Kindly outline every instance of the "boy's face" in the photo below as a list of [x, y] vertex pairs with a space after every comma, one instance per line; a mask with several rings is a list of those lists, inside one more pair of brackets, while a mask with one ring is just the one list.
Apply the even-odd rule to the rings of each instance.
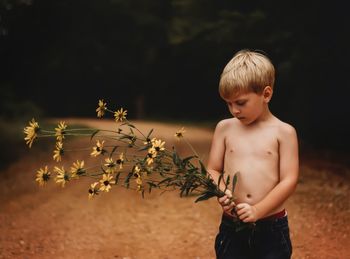
[[239, 120], [242, 124], [248, 125], [257, 120], [262, 114], [267, 104], [271, 98], [272, 93], [272, 89], [269, 87], [267, 87], [262, 94], [257, 94], [253, 92], [244, 93], [240, 93], [233, 96], [225, 100], [228, 106], [230, 113]]

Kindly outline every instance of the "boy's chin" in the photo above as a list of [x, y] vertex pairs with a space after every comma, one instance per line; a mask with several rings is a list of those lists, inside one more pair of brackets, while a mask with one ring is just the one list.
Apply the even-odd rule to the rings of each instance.
[[248, 125], [253, 122], [244, 117], [237, 117], [235, 118], [241, 122], [241, 123], [245, 125]]

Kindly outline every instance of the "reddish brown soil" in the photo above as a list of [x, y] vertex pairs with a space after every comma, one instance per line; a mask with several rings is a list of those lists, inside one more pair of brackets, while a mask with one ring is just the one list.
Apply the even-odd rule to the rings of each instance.
[[[180, 198], [177, 192], [160, 193], [156, 191], [142, 199], [138, 193], [121, 187], [113, 187], [110, 193], [104, 194], [91, 201], [87, 199], [87, 190], [92, 180], [87, 179], [71, 182], [63, 189], [52, 182], [40, 189], [33, 180], [36, 170], [46, 164], [55, 165], [51, 158], [52, 146], [44, 146], [40, 149], [35, 145], [26, 155], [1, 172], [0, 205], [0, 258], [77, 258], [174, 259], [200, 259], [215, 258], [213, 246], [221, 215], [221, 211], [215, 199], [194, 204], [195, 197]], [[296, 191], [287, 203], [293, 247], [293, 258], [338, 259], [350, 259], [350, 178], [343, 175], [350, 175], [349, 168], [316, 156], [310, 157], [304, 156], [301, 161], [300, 181]], [[138, 122], [134, 122], [144, 133], [154, 127], [155, 135], [166, 140], [168, 146], [177, 145], [181, 153], [186, 151], [186, 146], [173, 141], [173, 134], [178, 129], [178, 125]], [[212, 131], [194, 127], [187, 127], [188, 137], [204, 161], [208, 153]], [[114, 126], [110, 122], [79, 121], [73, 123], [87, 123], [91, 126], [106, 128]], [[68, 169], [73, 159], [87, 158], [77, 153], [64, 159], [64, 163]], [[82, 140], [73, 140], [76, 145], [83, 144]], [[23, 149], [24, 145], [18, 148]]]

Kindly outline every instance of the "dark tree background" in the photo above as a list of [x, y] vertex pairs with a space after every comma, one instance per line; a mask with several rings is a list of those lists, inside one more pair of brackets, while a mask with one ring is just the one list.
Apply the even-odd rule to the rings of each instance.
[[81, 116], [94, 117], [98, 99], [103, 98], [110, 104], [127, 108], [132, 118], [204, 121], [216, 121], [229, 116], [225, 105], [218, 95], [218, 80], [223, 68], [236, 51], [245, 48], [262, 50], [271, 58], [277, 69], [276, 87], [271, 107], [274, 114], [295, 126], [301, 139], [312, 146], [346, 151], [349, 145], [349, 70], [349, 14], [343, 3], [318, 1], [279, 1], [275, 0], [255, 1], [235, 0], [76, 0], [0, 0], [0, 21], [1, 115], [3, 122], [18, 117], [29, 119], [41, 110], [41, 116]]

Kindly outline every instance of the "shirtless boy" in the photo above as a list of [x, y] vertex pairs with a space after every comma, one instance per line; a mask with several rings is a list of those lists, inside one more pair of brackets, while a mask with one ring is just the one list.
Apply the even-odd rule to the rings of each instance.
[[[253, 258], [261, 259], [268, 258], [290, 258], [292, 253], [292, 247], [289, 235], [288, 219], [284, 204], [296, 188], [299, 168], [298, 155], [298, 142], [295, 129], [290, 125], [280, 120], [271, 113], [268, 105], [273, 93], [275, 74], [274, 66], [266, 56], [258, 52], [243, 50], [234, 55], [222, 72], [219, 85], [219, 94], [225, 101], [233, 118], [222, 120], [217, 124], [213, 138], [207, 168], [216, 183], [221, 173], [228, 174], [231, 178], [236, 172], [238, 177], [234, 194], [227, 190], [224, 197], [218, 199], [223, 209], [223, 216], [215, 243], [216, 254], [218, 259]], [[237, 217], [244, 222], [256, 223], [252, 227], [237, 232], [233, 223], [232, 217]], [[234, 200], [230, 199], [233, 194]]]

